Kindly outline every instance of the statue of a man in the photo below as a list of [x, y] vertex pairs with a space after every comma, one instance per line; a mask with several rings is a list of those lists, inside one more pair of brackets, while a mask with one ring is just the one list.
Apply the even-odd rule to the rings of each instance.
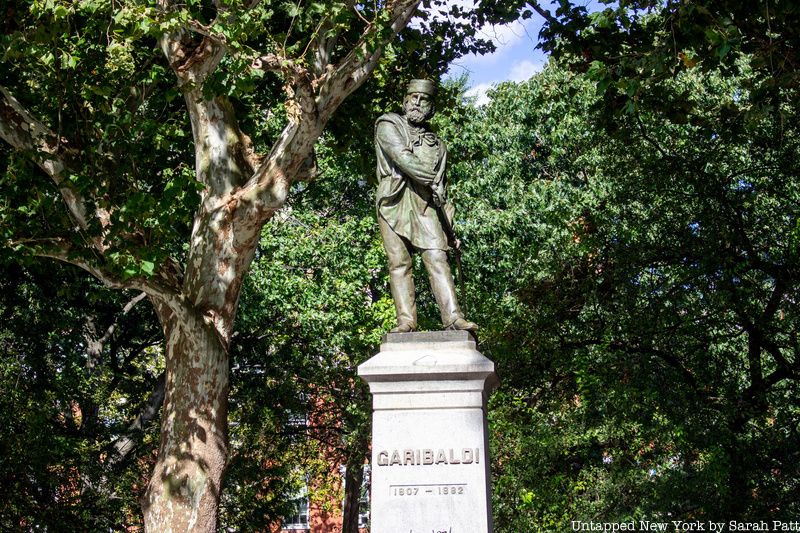
[[378, 219], [389, 266], [391, 292], [395, 303], [398, 325], [391, 332], [410, 332], [417, 328], [417, 319], [414, 283], [412, 277], [412, 253], [420, 252], [429, 276], [432, 289], [441, 314], [444, 329], [476, 330], [478, 325], [465, 319], [458, 305], [452, 276], [447, 257], [447, 251], [456, 238], [451, 234], [453, 209], [446, 196], [446, 168], [447, 150], [444, 142], [431, 132], [427, 122], [434, 113], [435, 84], [429, 80], [412, 80], [408, 86], [404, 102], [404, 115], [389, 113], [383, 115], [377, 120], [375, 128], [378, 185], [376, 203]]

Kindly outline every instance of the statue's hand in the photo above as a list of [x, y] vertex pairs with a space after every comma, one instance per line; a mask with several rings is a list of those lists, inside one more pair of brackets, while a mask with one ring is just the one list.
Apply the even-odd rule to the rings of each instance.
[[436, 206], [440, 208], [446, 203], [446, 193], [444, 188], [440, 185], [434, 185], [432, 188], [432, 195], [433, 201]]

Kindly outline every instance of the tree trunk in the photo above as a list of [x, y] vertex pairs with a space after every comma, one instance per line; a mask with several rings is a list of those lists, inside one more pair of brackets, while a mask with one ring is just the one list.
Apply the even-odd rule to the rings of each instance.
[[229, 379], [228, 349], [243, 279], [253, 257], [262, 221], [248, 204], [239, 200], [236, 194], [252, 169], [243, 150], [247, 142], [240, 132], [230, 104], [224, 97], [205, 99], [199, 89], [185, 93], [195, 141], [197, 177], [205, 186], [195, 218], [180, 294], [153, 300], [166, 337], [166, 384], [158, 458], [142, 505], [146, 531], [154, 533], [177, 532], [215, 532], [221, 486], [227, 458], [227, 418]]
[[342, 533], [358, 533], [359, 511], [361, 488], [363, 481], [363, 470], [364, 466], [363, 459], [359, 456], [358, 458], [349, 460], [345, 472], [345, 489], [343, 515]]
[[157, 461], [146, 493], [142, 502], [146, 531], [162, 533], [175, 532], [215, 532], [220, 489], [227, 458], [227, 420], [229, 379], [227, 349], [221, 342], [213, 327], [193, 310], [167, 306], [159, 302], [156, 307], [164, 328], [167, 341], [166, 362], [166, 391], [162, 417], [160, 446]]

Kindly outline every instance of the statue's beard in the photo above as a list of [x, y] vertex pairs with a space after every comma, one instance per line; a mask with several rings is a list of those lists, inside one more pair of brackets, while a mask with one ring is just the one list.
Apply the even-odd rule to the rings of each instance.
[[429, 114], [416, 107], [410, 107], [405, 110], [407, 119], [410, 123], [415, 125], [422, 124], [429, 116]]

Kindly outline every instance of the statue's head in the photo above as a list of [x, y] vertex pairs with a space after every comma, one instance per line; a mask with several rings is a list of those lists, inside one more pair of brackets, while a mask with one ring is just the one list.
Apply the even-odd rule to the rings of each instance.
[[413, 124], [421, 124], [427, 121], [434, 113], [434, 98], [436, 90], [436, 86], [433, 81], [424, 79], [413, 79], [408, 85], [404, 102], [404, 112], [409, 122]]

